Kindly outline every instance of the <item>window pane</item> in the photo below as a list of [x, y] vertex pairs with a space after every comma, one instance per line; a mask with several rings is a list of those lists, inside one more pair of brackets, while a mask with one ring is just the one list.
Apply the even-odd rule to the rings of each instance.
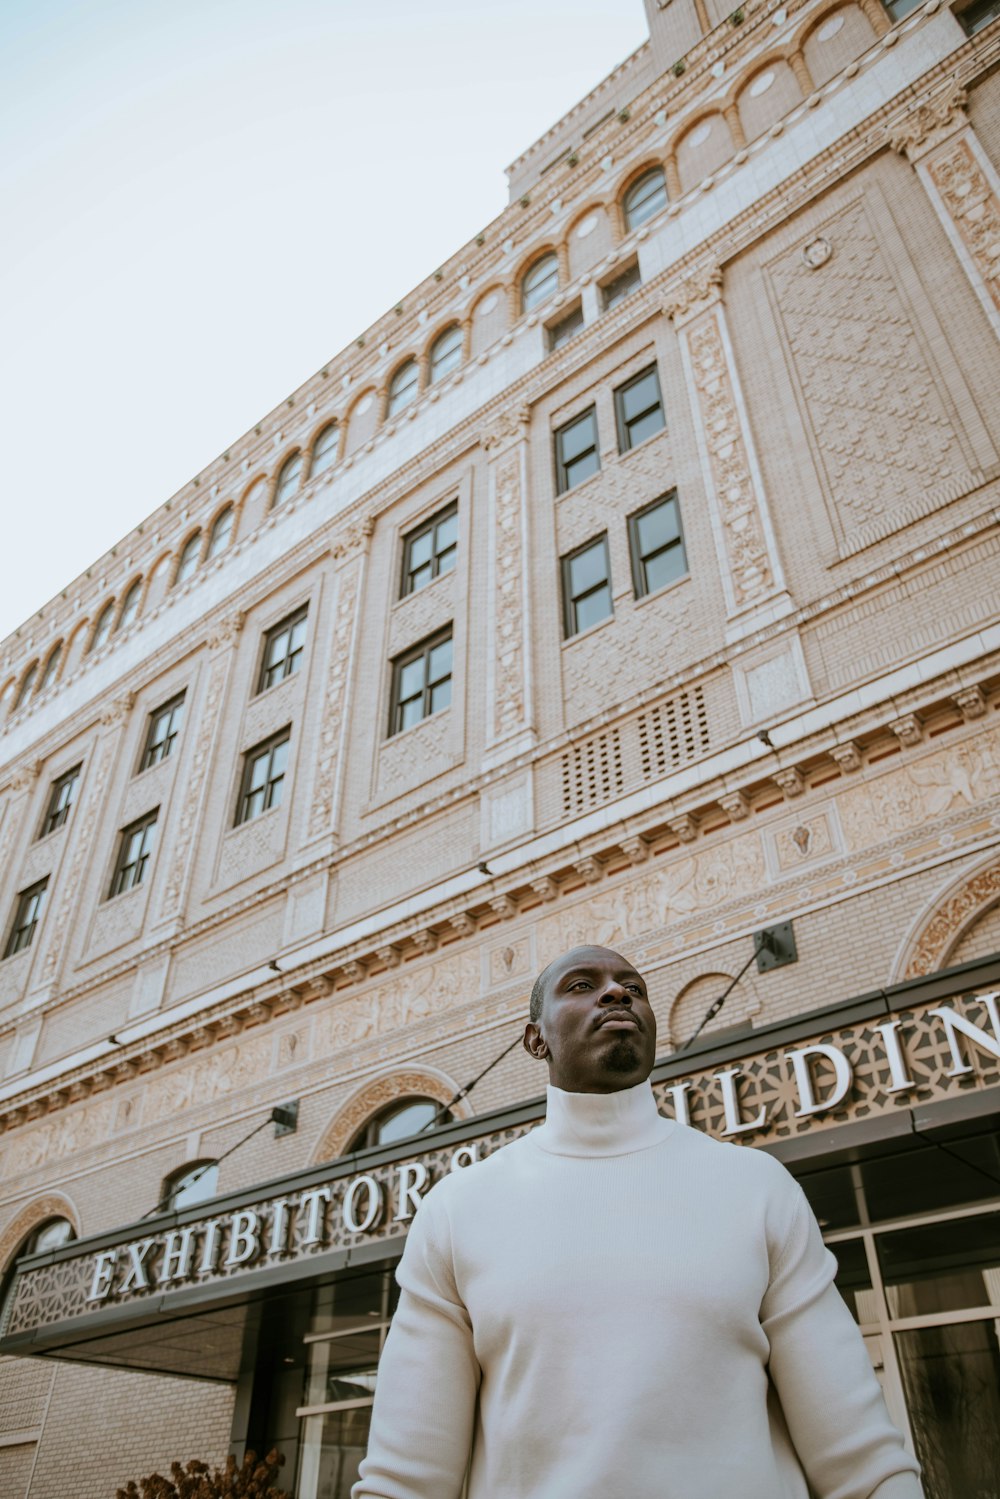
[[198, 562], [201, 543], [201, 534], [197, 533], [186, 543], [181, 555], [175, 581], [181, 583], [191, 576], [196, 569]]
[[410, 573], [410, 591], [414, 592], [425, 585], [433, 579], [433, 564], [429, 561]]
[[651, 593], [686, 575], [687, 569], [683, 546], [676, 544], [645, 561], [645, 575], [646, 591]]
[[388, 414], [393, 414], [410, 404], [415, 398], [418, 392], [419, 369], [415, 361], [409, 361], [396, 374], [390, 387], [388, 406]]
[[631, 422], [640, 414], [659, 403], [658, 381], [654, 370], [650, 370], [640, 378], [621, 390], [620, 395], [623, 414], [626, 421]]
[[1000, 1310], [1000, 1213], [989, 1213], [960, 1219], [952, 1219], [877, 1236], [876, 1242], [891, 1317], [904, 1317], [994, 1305]]
[[312, 473], [316, 474], [324, 471], [332, 465], [336, 458], [338, 443], [338, 428], [336, 423], [330, 423], [320, 434], [313, 449]]
[[633, 448], [663, 429], [665, 424], [661, 407], [657, 407], [628, 425], [628, 447]]
[[975, 1202], [995, 1195], [996, 1187], [990, 1183], [989, 1176], [1000, 1177], [1000, 1132], [992, 1130], [949, 1141], [949, 1149], [946, 1153], [930, 1143], [863, 1162], [860, 1168], [870, 1212], [874, 1220], [886, 1220]]
[[433, 532], [429, 530], [412, 539], [410, 547], [410, 562], [413, 569], [430, 560], [433, 553]]
[[578, 307], [568, 316], [548, 330], [550, 349], [555, 350], [571, 340], [584, 325], [582, 308]]
[[316, 1405], [356, 1399], [371, 1394], [374, 1389], [382, 1329], [376, 1328], [347, 1333], [330, 1341], [311, 1344], [308, 1351], [309, 1364], [304, 1404]]
[[635, 520], [640, 553], [645, 558], [679, 538], [679, 518], [676, 504], [671, 500], [641, 514]]
[[435, 543], [436, 549], [439, 553], [456, 544], [458, 531], [458, 517], [457, 512], [439, 522], [436, 528], [436, 539]]
[[389, 1143], [405, 1138], [418, 1132], [433, 1119], [440, 1107], [436, 1102], [425, 1100], [414, 1100], [390, 1112], [377, 1126], [377, 1140], [379, 1144]]
[[526, 275], [522, 284], [522, 305], [525, 313], [538, 305], [558, 288], [558, 262], [555, 254], [544, 257], [533, 266]]
[[91, 647], [92, 650], [99, 649], [106, 641], [110, 632], [113, 616], [113, 603], [109, 603], [102, 611], [99, 617]]
[[435, 342], [431, 354], [431, 382], [438, 380], [458, 366], [461, 360], [462, 344], [462, 330], [457, 326], [448, 330]]
[[595, 416], [593, 412], [588, 412], [584, 416], [561, 430], [559, 434], [562, 460], [567, 465], [586, 451], [595, 447], [597, 439]]
[[118, 629], [125, 629], [132, 623], [138, 610], [141, 583], [137, 582], [129, 589], [124, 602], [118, 624]]
[[218, 1178], [218, 1164], [202, 1162], [174, 1178], [169, 1191], [169, 1205], [175, 1209], [191, 1206], [206, 1201], [215, 1195]]
[[60, 643], [50, 654], [39, 687], [39, 691], [43, 691], [52, 681], [56, 674], [62, 652], [62, 647]]
[[627, 194], [625, 202], [625, 215], [629, 229], [634, 229], [651, 217], [665, 205], [667, 200], [665, 180], [661, 169], [656, 169], [639, 180]]
[[600, 465], [596, 450], [588, 453], [571, 464], [566, 464], [566, 487], [569, 488], [583, 481], [599, 471]]
[[437, 682], [452, 672], [452, 642], [450, 638], [431, 649], [429, 656], [428, 679], [431, 683]]
[[285, 463], [281, 470], [275, 492], [274, 504], [279, 504], [287, 500], [295, 490], [297, 486], [302, 467], [302, 454], [296, 454]]
[[74, 1240], [75, 1234], [72, 1224], [66, 1218], [57, 1218], [44, 1225], [32, 1236], [30, 1253], [41, 1253], [63, 1247]]
[[873, 1290], [864, 1243], [857, 1239], [832, 1244], [828, 1246], [835, 1255], [839, 1267], [835, 1283], [856, 1321], [864, 1323], [878, 1320], [879, 1312], [877, 1297]]
[[399, 678], [399, 695], [402, 700], [408, 699], [423, 691], [425, 663], [423, 656], [401, 667]]
[[576, 634], [612, 615], [611, 589], [605, 584], [576, 603], [575, 611]]
[[957, 1499], [961, 1496], [988, 1496], [998, 1494], [997, 1477], [1000, 1468], [1000, 1322], [994, 1319], [895, 1333], [895, 1341], [917, 1457], [922, 1467], [922, 1485], [929, 1499]]
[[296, 1499], [350, 1499], [351, 1488], [357, 1481], [359, 1467], [368, 1445], [371, 1414], [371, 1407], [364, 1407], [333, 1412], [306, 1418], [302, 1427], [302, 1448]]
[[207, 554], [209, 558], [213, 558], [221, 552], [227, 545], [233, 528], [234, 514], [233, 507], [229, 507], [218, 516], [213, 526]]
[[272, 780], [284, 774], [286, 768], [290, 741], [286, 739], [274, 746], [271, 752], [271, 759], [270, 774]]
[[266, 781], [269, 767], [270, 757], [268, 751], [256, 756], [251, 762], [248, 783], [248, 789], [253, 790], [262, 787]]
[[638, 264], [634, 264], [603, 288], [603, 301], [605, 309], [609, 309], [622, 301], [642, 283]]
[[606, 549], [603, 540], [598, 542], [572, 557], [569, 562], [570, 589], [571, 596], [575, 598], [607, 579], [607, 568]]
[[412, 698], [401, 704], [399, 718], [399, 726], [401, 730], [409, 727], [420, 721], [423, 716], [423, 694], [421, 690], [420, 695]]
[[447, 677], [431, 689], [430, 696], [429, 712], [433, 713], [448, 707], [451, 702], [451, 678]]

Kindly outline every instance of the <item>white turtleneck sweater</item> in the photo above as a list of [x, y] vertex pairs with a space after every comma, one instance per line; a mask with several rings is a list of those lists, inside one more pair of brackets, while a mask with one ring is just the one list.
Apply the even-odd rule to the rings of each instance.
[[609, 1094], [569, 1093], [549, 1085], [546, 1123], [481, 1162], [447, 1176], [430, 1190], [416, 1214], [396, 1275], [402, 1292], [379, 1366], [369, 1446], [351, 1499], [458, 1499], [468, 1469], [468, 1499], [809, 1499], [810, 1488], [819, 1499], [923, 1499], [917, 1466], [891, 1422], [857, 1326], [832, 1282], [837, 1268], [800, 1187], [781, 1164], [760, 1150], [724, 1144], [659, 1115], [649, 1082]]

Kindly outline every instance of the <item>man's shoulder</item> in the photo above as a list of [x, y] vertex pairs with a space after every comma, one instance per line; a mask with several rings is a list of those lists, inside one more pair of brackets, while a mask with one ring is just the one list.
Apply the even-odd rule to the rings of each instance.
[[530, 1135], [526, 1134], [491, 1151], [487, 1156], [449, 1171], [436, 1181], [426, 1195], [426, 1200], [435, 1199], [440, 1207], [447, 1207], [452, 1203], [475, 1197], [481, 1192], [493, 1193], [499, 1180], [516, 1177], [530, 1158], [525, 1150]]
[[718, 1139], [690, 1125], [677, 1124], [678, 1140], [683, 1148], [701, 1157], [701, 1163], [706, 1170], [723, 1173], [737, 1180], [747, 1181], [761, 1191], [784, 1192], [796, 1186], [795, 1179], [781, 1161], [764, 1149], [745, 1143]]

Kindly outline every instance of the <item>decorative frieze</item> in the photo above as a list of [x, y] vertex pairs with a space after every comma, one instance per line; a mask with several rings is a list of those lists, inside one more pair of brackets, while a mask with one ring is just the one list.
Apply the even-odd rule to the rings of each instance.
[[488, 513], [490, 570], [489, 585], [491, 606], [487, 611], [489, 639], [487, 649], [488, 757], [495, 762], [523, 748], [524, 737], [533, 728], [530, 699], [527, 528], [527, 446], [529, 409], [521, 405], [501, 414], [480, 440], [488, 459]]

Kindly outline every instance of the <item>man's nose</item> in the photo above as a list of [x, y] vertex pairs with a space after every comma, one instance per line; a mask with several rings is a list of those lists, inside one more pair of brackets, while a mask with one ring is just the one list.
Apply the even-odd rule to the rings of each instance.
[[610, 981], [606, 986], [599, 1002], [600, 1004], [619, 1003], [631, 1004], [631, 997], [622, 985], [615, 981]]

